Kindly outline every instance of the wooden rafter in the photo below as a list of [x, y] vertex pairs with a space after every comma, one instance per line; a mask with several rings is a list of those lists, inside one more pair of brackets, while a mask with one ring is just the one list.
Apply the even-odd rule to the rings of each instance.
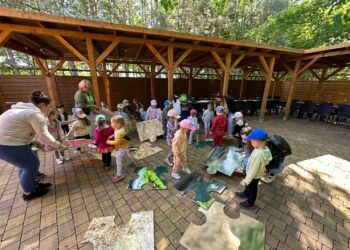
[[316, 57], [314, 58], [309, 62], [301, 69], [297, 72], [297, 75], [301, 75], [304, 71], [313, 65], [319, 58], [320, 57]]
[[11, 30], [4, 30], [6, 31], [2, 31], [0, 34], [0, 47], [4, 46], [2, 45], [6, 43], [11, 36], [12, 32]]
[[82, 61], [86, 63], [87, 64], [89, 64], [89, 60], [84, 56], [83, 57], [82, 53], [75, 48], [66, 40], [61, 36], [59, 35], [54, 35], [55, 38], [63, 45], [69, 50]]
[[263, 56], [259, 56], [259, 60], [261, 64], [262, 68], [263, 66], [263, 71], [266, 76], [270, 71], [270, 69], [264, 57]]
[[245, 54], [243, 54], [239, 56], [232, 64], [230, 68], [231, 72], [234, 68], [238, 67], [237, 66], [245, 56]]
[[65, 60], [61, 59], [55, 66], [55, 67], [50, 70], [49, 71], [49, 77], [52, 77], [60, 67], [64, 64]]
[[160, 62], [162, 65], [163, 63], [163, 65], [167, 70], [169, 67], [169, 66], [167, 62], [161, 54], [155, 49], [153, 45], [149, 44], [146, 44], [147, 47]]
[[144, 72], [147, 77], [150, 77], [150, 72], [144, 68], [141, 64], [137, 64], [138, 67]]
[[158, 71], [157, 70], [156, 75], [158, 75], [162, 72], [165, 67], [162, 65]]
[[187, 49], [177, 60], [174, 64], [175, 69], [178, 65], [180, 65], [183, 60], [190, 54], [193, 49]]
[[22, 38], [27, 40], [31, 43], [40, 48], [46, 49], [50, 51], [54, 54], [58, 56], [62, 56], [62, 53], [47, 43], [36, 37], [33, 37], [33, 35], [25, 34], [18, 34], [16, 35], [22, 37]]
[[118, 40], [114, 40], [98, 57], [95, 62], [96, 65], [98, 65], [113, 51], [117, 46], [119, 42]]
[[[141, 53], [144, 46], [142, 43], [141, 45], [139, 45], [138, 49], [135, 56], [135, 59], [138, 59]], [[145, 40], [147, 38], [147, 34], [144, 34], [143, 37]]]
[[227, 68], [223, 61], [222, 61], [220, 57], [216, 51], [211, 51], [211, 53], [215, 60], [223, 71], [226, 72], [227, 70]]
[[311, 74], [318, 80], [320, 81], [321, 79], [321, 77], [312, 69], [310, 69]]
[[200, 75], [199, 74], [202, 70], [202, 68], [198, 68], [198, 69], [193, 75], [193, 80], [196, 76]]
[[121, 63], [117, 63], [115, 64], [114, 64], [111, 70], [108, 74], [108, 78], [109, 77], [116, 71], [120, 64]]
[[346, 67], [341, 67], [335, 70], [329, 74], [325, 76], [325, 80], [327, 80], [339, 72], [345, 68]]

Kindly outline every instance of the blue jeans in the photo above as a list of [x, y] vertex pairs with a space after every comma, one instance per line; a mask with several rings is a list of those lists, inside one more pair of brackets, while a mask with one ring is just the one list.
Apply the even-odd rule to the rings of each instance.
[[39, 159], [37, 157], [32, 151], [29, 145], [16, 146], [12, 146], [0, 145], [0, 159], [1, 159], [19, 168], [19, 174], [18, 172], [19, 181], [24, 193], [29, 193], [33, 191], [35, 184], [35, 180], [38, 169], [40, 165]]
[[228, 127], [227, 134], [230, 136], [232, 136], [233, 132], [233, 114], [230, 112], [228, 115]]

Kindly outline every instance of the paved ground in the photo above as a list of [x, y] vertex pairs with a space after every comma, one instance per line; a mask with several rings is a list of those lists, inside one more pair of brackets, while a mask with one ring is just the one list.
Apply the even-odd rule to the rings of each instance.
[[[0, 229], [1, 249], [78, 249], [92, 249], [92, 244], [82, 245], [80, 243], [92, 217], [115, 215], [117, 224], [127, 223], [132, 212], [148, 210], [155, 210], [155, 237], [157, 249], [184, 249], [179, 243], [182, 234], [190, 222], [198, 224], [205, 223], [205, 216], [197, 211], [198, 206], [192, 202], [192, 194], [181, 195], [171, 187], [175, 181], [168, 176], [170, 182], [168, 190], [155, 191], [146, 186], [140, 191], [126, 191], [126, 183], [131, 177], [132, 168], [126, 170], [127, 176], [121, 183], [113, 184], [110, 177], [113, 173], [107, 173], [103, 170], [100, 162], [89, 159], [86, 154], [60, 166], [55, 165], [51, 154], [41, 155], [41, 170], [49, 176], [45, 180], [55, 184], [44, 198], [26, 202], [22, 201], [22, 193], [17, 181], [17, 168], [0, 161]], [[287, 122], [269, 116], [264, 124], [258, 124], [256, 118], [247, 119], [251, 126], [263, 126], [268, 132], [284, 136], [291, 144], [294, 154], [286, 159], [289, 165], [274, 183], [260, 185], [255, 209], [247, 211], [239, 210], [233, 197], [241, 177], [239, 176], [226, 177], [220, 174], [209, 177], [200, 167], [198, 162], [209, 152], [209, 148], [197, 149], [191, 146], [187, 153], [191, 168], [199, 171], [209, 179], [216, 179], [226, 183], [228, 187], [221, 196], [212, 194], [219, 200], [227, 204], [226, 213], [230, 216], [235, 216], [241, 212], [266, 223], [266, 249], [350, 249], [350, 129], [327, 125], [321, 122], [294, 119]], [[166, 150], [139, 162], [140, 165], [156, 166], [162, 164]], [[159, 141], [155, 144], [165, 149], [165, 142]]]

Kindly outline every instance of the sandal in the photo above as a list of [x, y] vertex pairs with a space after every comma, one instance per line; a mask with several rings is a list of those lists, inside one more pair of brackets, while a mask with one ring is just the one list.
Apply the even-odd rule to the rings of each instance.
[[124, 178], [123, 174], [122, 176], [116, 176], [112, 177], [112, 182], [115, 183], [119, 182], [120, 181]]

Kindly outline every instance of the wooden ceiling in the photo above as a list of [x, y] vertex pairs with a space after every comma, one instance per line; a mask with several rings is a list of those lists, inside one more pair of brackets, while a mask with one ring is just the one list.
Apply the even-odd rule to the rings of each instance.
[[[31, 13], [12, 9], [0, 8], [0, 46], [8, 48], [45, 59], [84, 61], [88, 58], [87, 40], [92, 39], [94, 54], [97, 64], [103, 60], [107, 62], [112, 62], [142, 64], [162, 63], [162, 58], [167, 59], [168, 47], [173, 47], [173, 61], [182, 67], [220, 68], [219, 57], [223, 63], [227, 58], [227, 54], [231, 53], [231, 61], [236, 63], [235, 68], [264, 68], [259, 57], [269, 58], [275, 57], [274, 71], [280, 71], [293, 70], [296, 61], [300, 60], [300, 69], [311, 69], [345, 67], [350, 65], [350, 43], [314, 49], [304, 50], [278, 47], [242, 41], [229, 40], [218, 38], [187, 34], [177, 32], [96, 21], [36, 13]], [[155, 56], [157, 51], [159, 55]]]

